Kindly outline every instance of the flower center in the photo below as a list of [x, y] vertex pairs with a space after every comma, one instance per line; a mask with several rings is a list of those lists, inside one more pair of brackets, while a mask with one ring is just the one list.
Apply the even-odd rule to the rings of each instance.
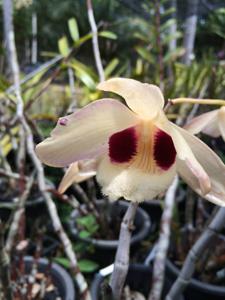
[[162, 171], [166, 171], [174, 164], [176, 156], [176, 151], [171, 137], [167, 133], [156, 127], [153, 123], [148, 121], [143, 121], [139, 125], [125, 129], [112, 135], [109, 140], [109, 157], [112, 163], [126, 163], [126, 167], [132, 167], [140, 169], [144, 172], [149, 173], [147, 172], [156, 173]]

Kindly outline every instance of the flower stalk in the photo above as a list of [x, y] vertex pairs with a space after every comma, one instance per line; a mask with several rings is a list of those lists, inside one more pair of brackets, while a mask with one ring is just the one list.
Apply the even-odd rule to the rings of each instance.
[[130, 243], [132, 230], [134, 229], [133, 224], [138, 204], [137, 202], [131, 202], [122, 221], [121, 226], [119, 238], [119, 242], [116, 254], [114, 265], [114, 269], [111, 277], [110, 284], [113, 294], [114, 300], [120, 300], [126, 277], [128, 271], [129, 263]]
[[178, 180], [177, 175], [169, 188], [166, 194], [165, 201], [165, 205], [162, 216], [161, 221], [161, 226], [159, 239], [157, 243], [157, 252], [154, 261], [153, 274], [152, 281], [153, 285], [149, 295], [148, 300], [158, 300], [161, 298], [161, 294], [163, 286], [164, 279], [165, 265], [166, 258], [169, 245], [171, 228], [171, 223], [173, 211], [175, 200], [175, 196], [178, 185]]
[[176, 99], [172, 99], [168, 101], [174, 105], [177, 104], [189, 103], [192, 104], [196, 104], [213, 105], [217, 105], [224, 106], [225, 104], [225, 100], [219, 99], [204, 99], [186, 98], [174, 98]]

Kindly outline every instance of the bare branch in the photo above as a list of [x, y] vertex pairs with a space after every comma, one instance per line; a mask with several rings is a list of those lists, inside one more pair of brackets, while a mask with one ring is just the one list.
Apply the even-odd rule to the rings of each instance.
[[91, 27], [92, 35], [93, 52], [94, 52], [95, 61], [100, 81], [104, 81], [105, 79], [104, 71], [101, 58], [99, 47], [98, 38], [98, 31], [94, 16], [92, 4], [92, 0], [87, 0], [87, 5], [88, 19]]
[[6, 299], [9, 300], [13, 300], [12, 290], [10, 276], [10, 260], [8, 255], [6, 251], [5, 252], [4, 241], [4, 230], [3, 225], [0, 220], [0, 267], [1, 281], [0, 286], [2, 283], [2, 287], [4, 291]]
[[119, 242], [116, 255], [114, 264], [114, 268], [110, 282], [110, 285], [112, 289], [114, 300], [118, 300], [121, 299], [122, 290], [124, 286], [125, 281], [128, 270], [129, 264], [129, 255], [130, 247], [131, 233], [133, 229], [133, 223], [136, 212], [139, 203], [135, 203], [131, 202], [128, 208], [121, 224], [120, 234], [119, 237]]
[[16, 51], [12, 18], [12, 0], [4, 0], [4, 17], [7, 19], [8, 33], [6, 36], [8, 45], [10, 50], [11, 70], [13, 75], [15, 90], [17, 101], [17, 117], [23, 129], [25, 134], [27, 150], [37, 172], [39, 189], [42, 195], [46, 202], [53, 225], [54, 229], [59, 236], [64, 247], [64, 250], [69, 260], [70, 260], [71, 268], [83, 299], [90, 299], [90, 295], [88, 291], [88, 287], [84, 277], [80, 272], [75, 254], [73, 250], [71, 242], [65, 232], [63, 228], [59, 217], [57, 211], [55, 204], [46, 188], [44, 172], [43, 167], [41, 163], [37, 157], [34, 148], [34, 144], [32, 132], [25, 118], [23, 110], [23, 101], [21, 95], [19, 75], [19, 68]]
[[166, 257], [169, 245], [170, 236], [170, 232], [171, 222], [174, 205], [175, 200], [175, 196], [178, 185], [178, 179], [176, 176], [166, 194], [165, 201], [165, 205], [162, 216], [161, 221], [161, 226], [159, 240], [157, 244], [157, 249], [155, 258], [154, 262], [152, 282], [154, 283], [151, 290], [149, 295], [148, 300], [157, 300], [161, 299], [161, 294], [164, 280], [165, 266]]
[[204, 251], [212, 244], [217, 234], [224, 228], [225, 222], [225, 208], [221, 207], [213, 219], [205, 229], [202, 234], [193, 246], [189, 252], [183, 264], [183, 266], [179, 274], [179, 276], [174, 283], [165, 300], [173, 300], [178, 299], [181, 294], [185, 289], [189, 283], [193, 275], [195, 268], [196, 263], [199, 259]]
[[25, 203], [29, 195], [33, 182], [33, 176], [32, 176], [27, 183], [25, 190], [21, 196], [19, 200], [18, 205], [14, 214], [13, 220], [10, 226], [9, 232], [7, 237], [6, 246], [5, 244], [5, 249], [9, 254], [12, 249], [16, 235], [17, 235], [19, 225], [21, 217], [23, 214], [25, 210]]

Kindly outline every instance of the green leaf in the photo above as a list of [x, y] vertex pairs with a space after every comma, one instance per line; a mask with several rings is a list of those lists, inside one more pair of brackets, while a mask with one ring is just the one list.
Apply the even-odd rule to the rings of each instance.
[[75, 42], [74, 46], [77, 47], [81, 46], [81, 45], [87, 41], [92, 38], [93, 34], [91, 33], [89, 33], [87, 34], [82, 37], [77, 41]]
[[114, 33], [110, 31], [101, 31], [100, 33], [99, 31], [99, 36], [104, 37], [109, 39], [113, 39], [113, 40], [117, 39], [117, 35]]
[[61, 257], [58, 257], [54, 258], [54, 260], [55, 262], [60, 264], [61, 265], [65, 268], [67, 269], [70, 268], [70, 262], [67, 258]]
[[95, 262], [90, 260], [84, 259], [78, 261], [78, 265], [81, 271], [82, 272], [86, 273], [90, 273], [96, 271], [99, 267], [99, 265]]
[[118, 58], [114, 58], [114, 59], [110, 61], [110, 62], [106, 67], [104, 71], [106, 79], [107, 78], [112, 74], [112, 73], [118, 65], [119, 64], [119, 60]]
[[79, 237], [82, 238], [87, 238], [91, 236], [91, 233], [86, 230], [81, 230], [79, 233]]
[[77, 224], [82, 225], [86, 229], [88, 230], [92, 228], [92, 226], [96, 225], [96, 220], [94, 216], [90, 214], [91, 215], [83, 216], [85, 217], [80, 217], [76, 219]]
[[183, 47], [177, 47], [174, 51], [170, 52], [172, 51], [168, 51], [166, 55], [164, 56], [163, 61], [166, 62], [167, 62], [171, 60], [171, 61], [175, 61], [178, 57], [180, 57], [184, 54], [184, 50], [185, 51]]
[[162, 41], [162, 44], [165, 45], [169, 44], [170, 41], [174, 39], [177, 39], [175, 40], [182, 38], [183, 34], [182, 36], [182, 33], [177, 31], [176, 33], [168, 35], [165, 35]]
[[176, 19], [172, 18], [169, 19], [160, 26], [160, 32], [164, 32], [164, 31], [168, 30], [168, 28], [175, 24], [176, 24]]
[[60, 54], [64, 56], [64, 57], [68, 56], [68, 55], [70, 52], [68, 41], [66, 36], [63, 36], [63, 37], [59, 39], [58, 44], [58, 46]]
[[94, 72], [89, 68], [83, 64], [78, 61], [74, 59], [74, 60], [71, 61], [70, 65], [75, 71], [77, 78], [78, 78], [91, 90], [95, 90], [96, 88], [96, 82], [97, 78]]
[[70, 34], [73, 40], [73, 41], [77, 42], [79, 39], [79, 31], [76, 19], [74, 18], [72, 18], [68, 20], [68, 25]]
[[138, 46], [136, 47], [135, 48], [135, 49], [140, 56], [144, 59], [150, 63], [154, 63], [154, 59], [153, 57], [147, 49], [143, 47]]

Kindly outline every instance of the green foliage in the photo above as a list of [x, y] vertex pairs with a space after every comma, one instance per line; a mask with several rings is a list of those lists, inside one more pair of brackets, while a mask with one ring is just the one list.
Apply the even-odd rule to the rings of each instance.
[[[91, 260], [87, 259], [82, 259], [78, 261], [78, 265], [82, 273], [91, 273], [95, 271], [99, 268], [99, 265], [95, 262]], [[54, 261], [59, 264], [63, 266], [65, 269], [69, 269], [70, 267], [70, 262], [67, 258], [63, 257], [57, 257], [53, 259], [55, 260]]]
[[225, 39], [225, 34], [224, 30], [225, 26], [225, 8], [221, 8], [216, 10], [209, 16], [209, 28], [211, 32], [215, 34], [224, 39]]
[[83, 259], [78, 261], [78, 265], [81, 271], [82, 272], [87, 273], [91, 273], [95, 271], [99, 268], [99, 265], [95, 262], [91, 260], [85, 259]]
[[99, 228], [99, 226], [94, 215], [91, 214], [89, 215], [77, 218], [76, 221], [76, 223], [82, 227], [84, 229], [80, 231], [79, 235], [84, 238], [85, 237], [89, 237], [96, 233]]
[[79, 31], [76, 19], [74, 18], [72, 18], [68, 20], [68, 24], [69, 30], [71, 37], [75, 43], [76, 42], [79, 40]]
[[63, 37], [59, 39], [58, 44], [60, 54], [64, 56], [65, 57], [67, 57], [69, 54], [70, 53], [68, 41], [66, 37], [67, 36], [63, 36]]

